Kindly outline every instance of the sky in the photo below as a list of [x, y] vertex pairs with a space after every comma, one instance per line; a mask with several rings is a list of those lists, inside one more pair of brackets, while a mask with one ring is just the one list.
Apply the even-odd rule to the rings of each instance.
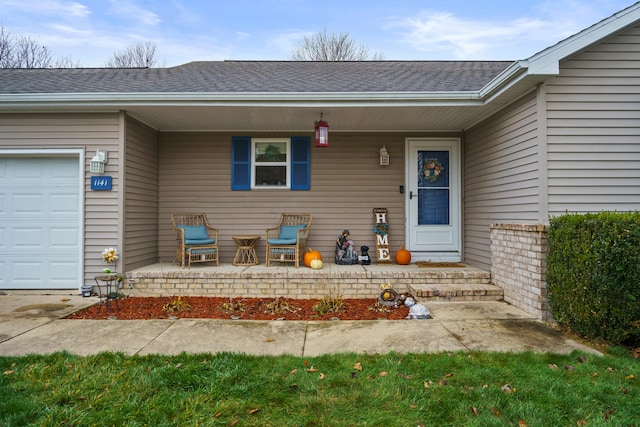
[[101, 67], [115, 53], [142, 42], [150, 41], [156, 44], [157, 66], [170, 67], [199, 60], [289, 60], [293, 49], [305, 36], [325, 30], [329, 33], [348, 33], [352, 40], [389, 60], [511, 60], [524, 59], [634, 4], [635, 0], [361, 0], [77, 0], [0, 0], [0, 25], [13, 36], [29, 36], [48, 47], [54, 57], [67, 57], [80, 67]]

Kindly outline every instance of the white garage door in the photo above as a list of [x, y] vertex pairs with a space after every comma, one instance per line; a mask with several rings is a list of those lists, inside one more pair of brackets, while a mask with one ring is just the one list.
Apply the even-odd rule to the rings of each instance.
[[81, 246], [80, 177], [78, 157], [29, 157], [15, 158], [0, 157], [0, 289], [77, 289], [81, 284]]

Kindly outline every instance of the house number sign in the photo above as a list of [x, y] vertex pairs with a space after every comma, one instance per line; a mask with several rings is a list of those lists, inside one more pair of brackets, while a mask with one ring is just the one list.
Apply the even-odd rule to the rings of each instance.
[[91, 190], [105, 190], [109, 191], [112, 190], [112, 176], [91, 176]]
[[377, 258], [376, 262], [379, 264], [390, 264], [391, 260], [390, 256], [391, 254], [389, 240], [389, 226], [387, 218], [388, 211], [387, 208], [373, 208], [374, 224], [374, 233], [376, 237], [376, 250]]

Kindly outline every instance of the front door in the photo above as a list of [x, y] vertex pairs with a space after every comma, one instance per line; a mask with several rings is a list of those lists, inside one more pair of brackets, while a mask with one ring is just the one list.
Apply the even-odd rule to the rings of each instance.
[[408, 189], [407, 202], [407, 225], [408, 247], [412, 253], [412, 258], [417, 261], [461, 261], [460, 212], [461, 207], [460, 176], [460, 140], [451, 138], [409, 138], [407, 142], [407, 185]]

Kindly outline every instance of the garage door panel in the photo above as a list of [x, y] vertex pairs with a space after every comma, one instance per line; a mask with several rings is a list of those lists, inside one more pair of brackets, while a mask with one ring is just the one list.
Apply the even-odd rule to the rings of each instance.
[[67, 227], [63, 228], [61, 227], [59, 228], [51, 228], [49, 231], [49, 244], [48, 248], [52, 250], [61, 250], [67, 248], [74, 248], [77, 246], [79, 239], [79, 231], [77, 228]]
[[48, 205], [48, 213], [59, 215], [65, 215], [72, 214], [77, 215], [79, 201], [78, 194], [57, 194], [51, 196]]
[[0, 287], [8, 289], [73, 289], [82, 284], [81, 247], [81, 181], [77, 157], [71, 158], [36, 158], [21, 157], [17, 158], [0, 158], [0, 258], [2, 265], [0, 276]]
[[13, 201], [9, 207], [12, 214], [17, 215], [33, 215], [42, 216], [43, 212], [43, 204], [42, 195], [38, 194], [17, 194], [13, 193]]

